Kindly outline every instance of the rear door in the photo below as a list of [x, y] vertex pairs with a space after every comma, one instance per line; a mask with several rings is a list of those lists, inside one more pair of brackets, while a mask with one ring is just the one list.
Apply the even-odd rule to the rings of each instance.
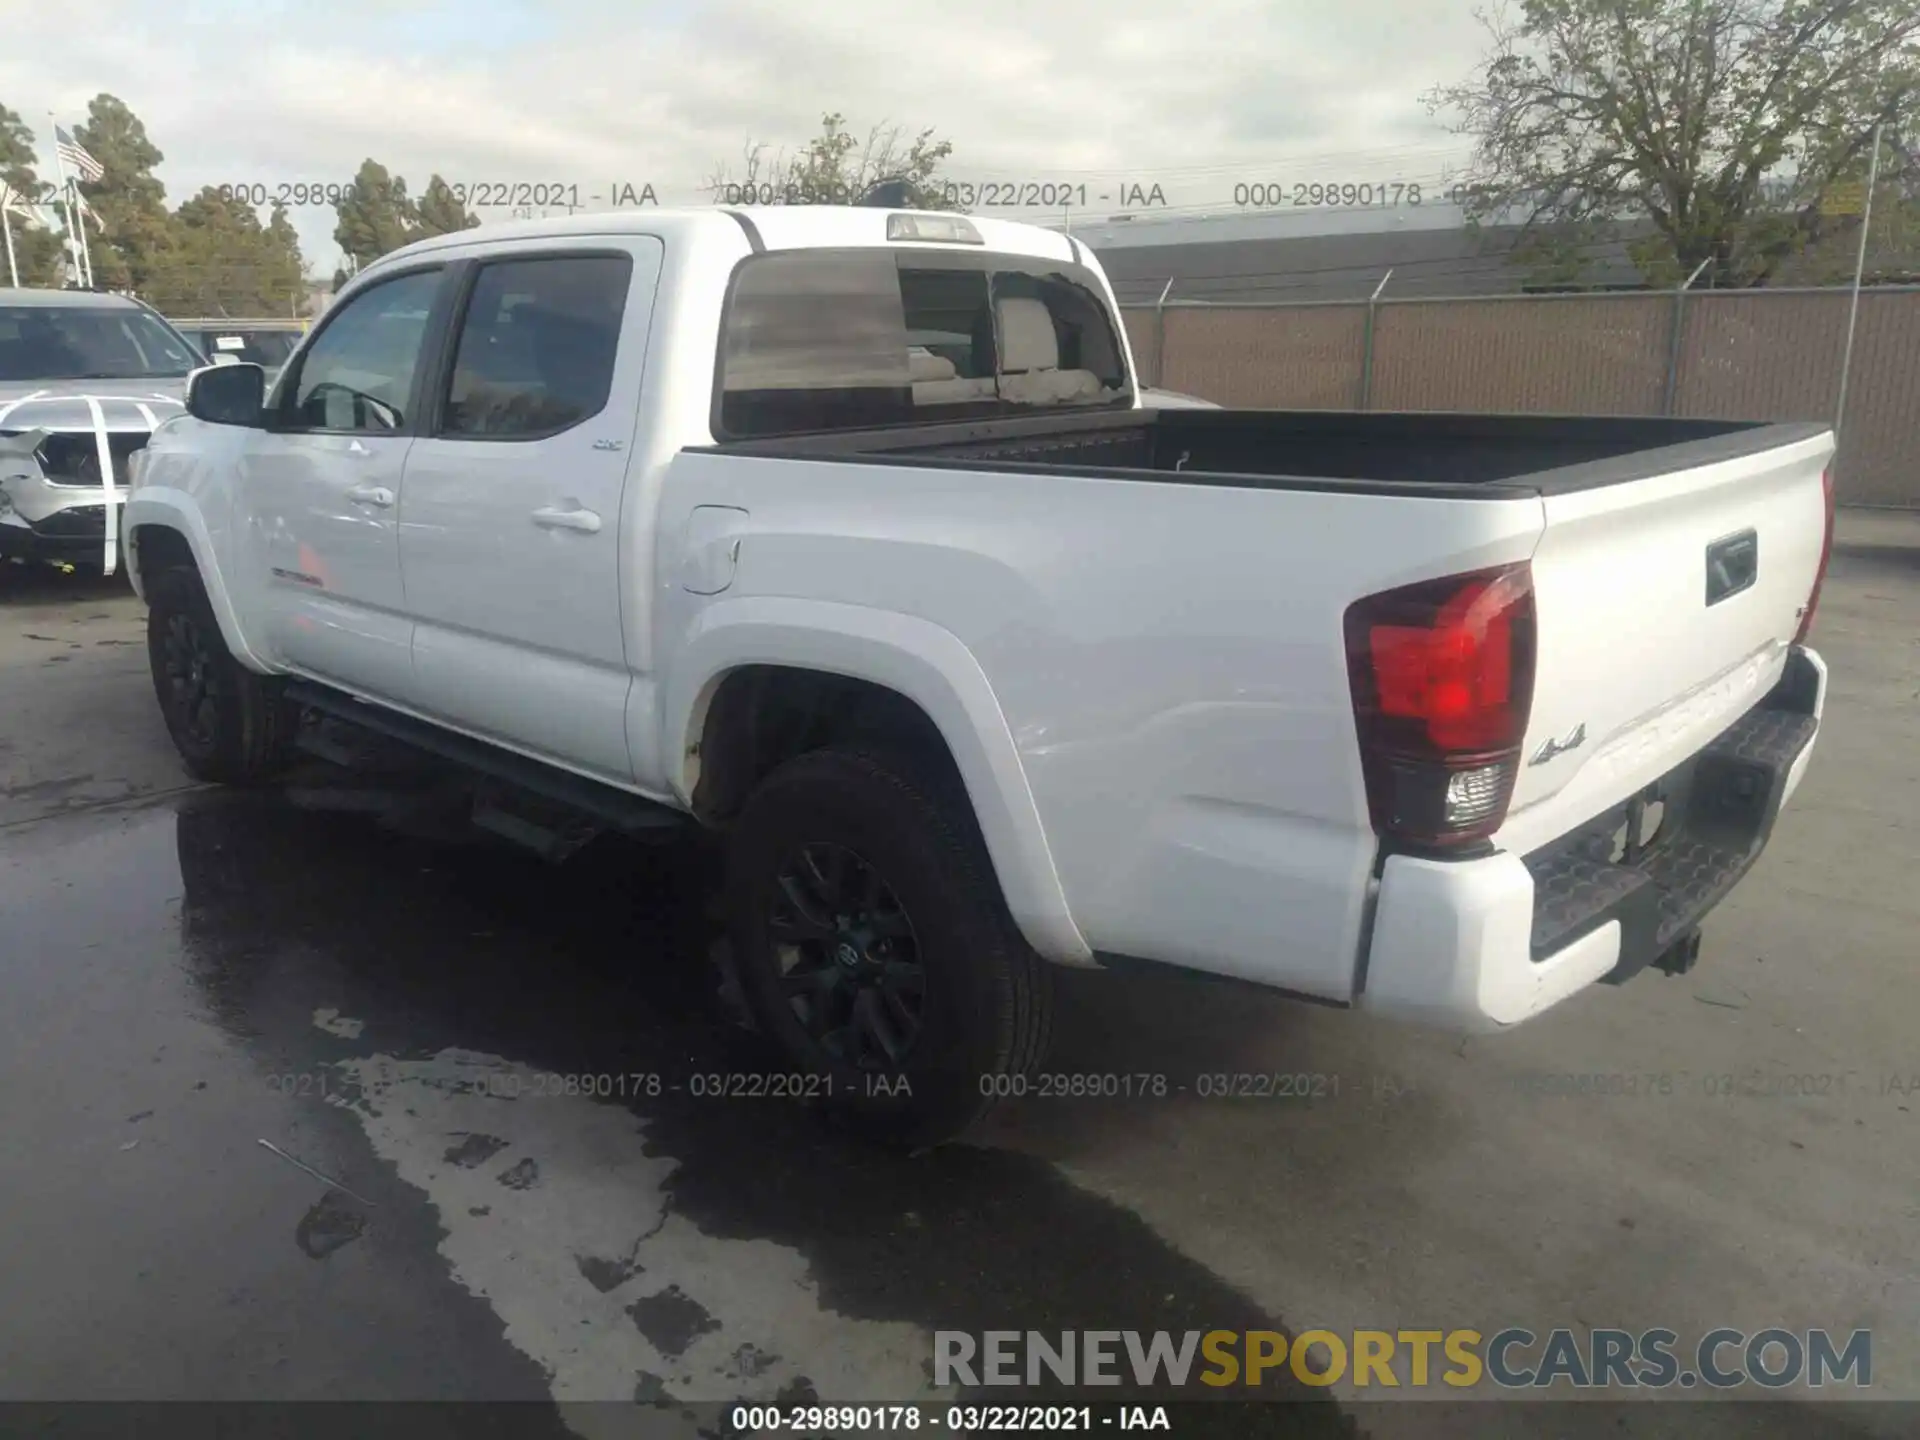
[[408, 457], [399, 542], [407, 605], [415, 621], [412, 701], [424, 713], [575, 769], [630, 784], [625, 712], [631, 681], [622, 626], [620, 516], [663, 249], [657, 238], [627, 235], [562, 246], [545, 241], [496, 251], [465, 268], [431, 425]]
[[1818, 573], [1827, 525], [1823, 473], [1834, 449], [1831, 433], [1820, 430], [1754, 452], [1751, 432], [1672, 447], [1673, 469], [1645, 478], [1609, 483], [1602, 465], [1582, 468], [1543, 496], [1545, 530], [1532, 562], [1539, 631], [1534, 697], [1513, 802], [1498, 843], [1523, 854], [1636, 793], [1684, 761], [1761, 699], [1780, 674]]

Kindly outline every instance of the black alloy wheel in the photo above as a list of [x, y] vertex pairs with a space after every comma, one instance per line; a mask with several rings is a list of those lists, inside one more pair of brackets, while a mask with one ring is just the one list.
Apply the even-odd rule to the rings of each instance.
[[1008, 914], [963, 785], [943, 756], [847, 743], [795, 756], [763, 779], [732, 822], [728, 842], [728, 929], [732, 968], [756, 1027], [782, 1051], [788, 1064], [818, 1083], [809, 1091], [852, 1128], [886, 1144], [915, 1148], [957, 1137], [1002, 1099], [1014, 1095], [1048, 1048], [1052, 988], [1048, 964], [1033, 952]]
[[219, 706], [224, 697], [217, 657], [224, 655], [224, 646], [216, 652], [217, 637], [209, 637], [198, 616], [186, 611], [176, 611], [166, 616], [162, 642], [162, 667], [166, 682], [161, 702], [178, 733], [196, 747], [210, 749], [217, 743]]
[[198, 574], [185, 566], [161, 569], [147, 578], [147, 650], [156, 700], [174, 745], [191, 773], [201, 780], [238, 785], [260, 784], [283, 772], [291, 757], [300, 715], [284, 698], [282, 680], [245, 669], [232, 655]]
[[827, 1052], [864, 1071], [885, 1071], [905, 1063], [921, 1031], [927, 983], [912, 920], [878, 866], [844, 846], [824, 841], [803, 842], [780, 869], [768, 931], [775, 944], [782, 990], [798, 1021]]

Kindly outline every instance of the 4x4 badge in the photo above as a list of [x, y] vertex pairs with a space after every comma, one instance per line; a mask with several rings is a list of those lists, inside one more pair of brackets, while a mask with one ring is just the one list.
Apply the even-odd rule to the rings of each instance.
[[1542, 744], [1532, 757], [1529, 763], [1533, 766], [1544, 764], [1562, 754], [1578, 748], [1586, 742], [1586, 733], [1583, 721], [1563, 740], [1549, 739]]

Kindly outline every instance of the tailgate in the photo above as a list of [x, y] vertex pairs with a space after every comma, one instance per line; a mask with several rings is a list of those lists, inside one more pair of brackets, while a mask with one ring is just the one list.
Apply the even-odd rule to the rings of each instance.
[[[1693, 754], [1764, 697], [1782, 671], [1820, 565], [1827, 512], [1822, 478], [1835, 444], [1829, 431], [1769, 426], [1736, 439], [1670, 447], [1674, 467], [1644, 478], [1571, 486], [1543, 483], [1544, 533], [1531, 561], [1539, 632], [1534, 696], [1512, 803], [1496, 843], [1523, 855], [1643, 789]], [[1704, 459], [1744, 442], [1750, 453]]]

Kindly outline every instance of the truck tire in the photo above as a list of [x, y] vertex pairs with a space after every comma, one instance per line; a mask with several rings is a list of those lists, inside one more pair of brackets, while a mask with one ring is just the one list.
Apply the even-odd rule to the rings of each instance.
[[188, 770], [198, 779], [236, 786], [258, 785], [281, 773], [290, 761], [299, 717], [297, 709], [283, 698], [279, 680], [258, 675], [236, 662], [227, 647], [201, 581], [192, 569], [177, 567], [158, 572], [147, 587], [148, 614], [147, 647], [155, 691], [167, 729]]
[[758, 1027], [773, 1039], [808, 1083], [801, 1088], [868, 1137], [917, 1149], [966, 1131], [998, 1100], [1013, 1094], [1045, 1053], [1051, 1026], [1051, 968], [1027, 944], [1007, 912], [963, 789], [944, 769], [910, 757], [864, 748], [831, 748], [801, 755], [778, 768], [750, 795], [732, 830], [728, 859], [729, 936], [742, 995]]

